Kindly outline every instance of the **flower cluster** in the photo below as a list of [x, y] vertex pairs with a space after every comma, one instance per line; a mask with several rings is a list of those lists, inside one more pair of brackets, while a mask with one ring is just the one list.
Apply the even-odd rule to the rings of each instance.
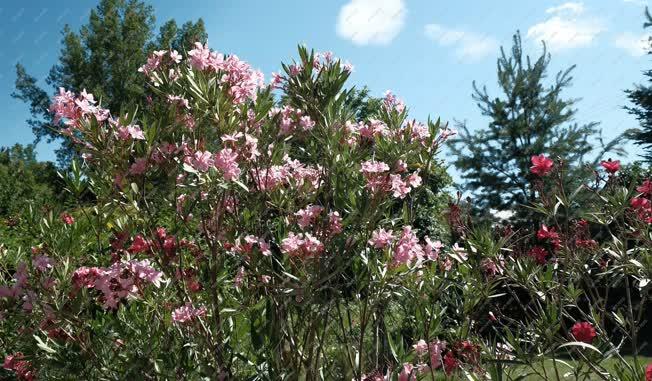
[[280, 130], [279, 135], [289, 135], [299, 130], [302, 131], [308, 131], [315, 127], [315, 123], [309, 115], [304, 115], [302, 110], [293, 108], [287, 105], [282, 108], [273, 108], [270, 112], [270, 116], [274, 117], [278, 116], [278, 122]]
[[302, 258], [310, 258], [319, 256], [324, 250], [325, 246], [320, 240], [308, 233], [303, 233], [295, 234], [294, 232], [290, 232], [286, 238], [281, 241], [281, 251], [285, 254]]
[[321, 177], [321, 166], [306, 165], [297, 160], [293, 160], [286, 156], [282, 165], [274, 165], [266, 168], [252, 169], [251, 176], [259, 191], [271, 191], [283, 186], [299, 189], [304, 188], [309, 191], [317, 189], [322, 182]]
[[[428, 343], [424, 340], [420, 340], [412, 346], [416, 354], [418, 362], [415, 366], [410, 363], [404, 364], [402, 374], [404, 380], [408, 380], [407, 375], [417, 370], [413, 375], [413, 379], [416, 379], [416, 373], [422, 374], [428, 372], [432, 369], [436, 369], [443, 368], [446, 374], [450, 375], [463, 366], [469, 366], [478, 372], [480, 365], [480, 346], [469, 341], [465, 340], [459, 341], [449, 345], [444, 341], [434, 340]], [[429, 363], [422, 362], [427, 355], [429, 358]]]
[[393, 196], [401, 199], [406, 197], [412, 189], [415, 189], [422, 185], [422, 180], [417, 171], [405, 176], [401, 176], [400, 172], [404, 172], [405, 168], [403, 164], [399, 162], [397, 173], [389, 173], [390, 167], [384, 162], [370, 160], [362, 163], [360, 171], [365, 179], [367, 189], [373, 194], [392, 193]]
[[220, 74], [219, 79], [220, 83], [228, 88], [228, 93], [232, 98], [234, 103], [241, 104], [247, 101], [256, 99], [258, 89], [264, 86], [264, 75], [259, 71], [253, 70], [249, 64], [241, 60], [235, 55], [229, 56], [225, 58], [223, 54], [211, 51], [206, 44], [205, 46], [196, 41], [194, 49], [188, 52], [189, 60], [189, 64], [197, 70], [213, 72]]
[[[61, 120], [67, 126], [71, 128], [81, 128], [84, 120], [88, 120], [92, 116], [98, 121], [104, 121], [108, 119], [110, 115], [109, 110], [97, 106], [93, 94], [87, 93], [85, 89], [76, 98], [73, 93], [60, 87], [59, 94], [55, 96], [52, 104], [49, 109], [54, 115], [54, 124], [59, 123]], [[69, 129], [64, 131], [69, 134], [72, 134], [72, 130]]]
[[22, 353], [19, 352], [12, 355], [7, 355], [4, 360], [3, 365], [3, 369], [14, 372], [16, 376], [19, 380], [28, 381], [36, 380], [36, 374], [34, 370], [30, 361], [26, 360]]
[[142, 293], [145, 285], [150, 284], [159, 287], [163, 277], [163, 273], [153, 268], [148, 260], [137, 261], [133, 260], [118, 262], [106, 268], [94, 267], [82, 267], [76, 270], [73, 275], [73, 283], [79, 289], [94, 289], [100, 292], [100, 300], [104, 308], [109, 309], [113, 309], [117, 308], [120, 302], [128, 298], [138, 298]]
[[416, 235], [411, 226], [404, 226], [399, 236], [397, 236], [391, 231], [380, 228], [372, 232], [372, 236], [368, 241], [369, 245], [376, 249], [384, 249], [388, 247], [392, 247], [393, 261], [394, 265], [408, 265], [419, 264], [426, 260], [436, 261], [439, 257], [443, 244], [439, 241], [432, 241], [428, 236], [424, 237], [425, 244], [420, 243], [419, 239]]
[[197, 308], [193, 307], [191, 303], [186, 303], [186, 304], [176, 309], [172, 313], [172, 321], [178, 324], [187, 324], [191, 322], [195, 319], [205, 316], [207, 311], [205, 307], [201, 307]]
[[640, 194], [630, 200], [630, 204], [631, 208], [634, 212], [638, 220], [642, 221], [648, 224], [652, 224], [652, 203], [649, 198], [652, 197], [652, 180], [646, 179], [641, 185], [636, 188], [636, 191]]

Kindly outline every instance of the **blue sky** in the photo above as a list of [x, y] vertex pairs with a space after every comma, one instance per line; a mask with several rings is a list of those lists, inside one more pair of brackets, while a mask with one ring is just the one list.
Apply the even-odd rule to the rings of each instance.
[[[264, 72], [267, 76], [296, 55], [296, 44], [302, 43], [317, 50], [328, 50], [355, 65], [352, 84], [369, 86], [375, 96], [389, 89], [405, 100], [415, 118], [424, 119], [429, 115], [447, 120], [464, 120], [471, 129], [486, 127], [488, 119], [482, 116], [471, 98], [473, 80], [488, 87], [490, 94], [496, 94], [496, 60], [501, 45], [510, 46], [512, 34], [518, 29], [523, 33], [525, 50], [533, 57], [541, 52], [540, 40], [545, 39], [552, 54], [551, 74], [576, 63], [573, 86], [564, 95], [579, 99], [577, 119], [578, 123], [599, 121], [607, 138], [616, 136], [623, 131], [637, 126], [636, 121], [621, 108], [627, 103], [623, 90], [642, 80], [642, 71], [651, 66], [650, 58], [644, 54], [642, 41], [647, 36], [642, 27], [645, 0], [530, 1], [514, 0], [481, 1], [473, 0], [443, 1], [413, 0], [355, 0], [323, 1], [291, 0], [276, 1], [210, 0], [158, 0], [149, 2], [155, 7], [158, 25], [172, 17], [180, 23], [202, 17], [206, 24], [211, 47], [222, 52], [236, 54]], [[89, 12], [97, 3], [90, 0], [67, 0], [54, 6], [50, 0], [5, 0], [0, 6], [0, 146], [31, 142], [34, 137], [23, 121], [29, 116], [27, 106], [10, 97], [15, 77], [14, 65], [19, 60], [32, 75], [43, 81], [57, 57], [60, 47], [60, 31], [66, 23], [76, 29], [87, 20]], [[52, 160], [54, 146], [41, 143], [38, 147], [39, 160]], [[631, 146], [628, 161], [635, 159], [639, 150]]]

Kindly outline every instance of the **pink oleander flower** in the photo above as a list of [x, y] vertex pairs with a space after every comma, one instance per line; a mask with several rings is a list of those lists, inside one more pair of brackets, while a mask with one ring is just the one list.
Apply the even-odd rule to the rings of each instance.
[[366, 175], [369, 174], [374, 174], [386, 172], [390, 169], [388, 165], [382, 162], [370, 160], [365, 162], [361, 163], [361, 167], [360, 172]]
[[401, 372], [400, 372], [398, 377], [398, 381], [416, 381], [416, 373], [413, 364], [409, 363], [404, 363]]
[[282, 87], [282, 85], [284, 81], [284, 79], [282, 75], [278, 73], [274, 72], [272, 72], [271, 77], [272, 75], [272, 79], [270, 84], [272, 88], [277, 89], [283, 88]]
[[257, 96], [258, 89], [264, 87], [264, 77], [261, 71], [253, 70], [248, 63], [241, 61], [237, 56], [233, 55], [225, 59], [220, 68], [224, 73], [221, 79], [221, 83], [225, 83], [229, 85], [229, 93], [233, 98], [234, 104], [241, 104], [249, 100], [255, 101]]
[[328, 216], [329, 218], [329, 230], [331, 235], [335, 235], [339, 234], [343, 231], [342, 220], [342, 219], [337, 211], [333, 211], [335, 212], [330, 212]]
[[299, 124], [305, 132], [306, 131], [310, 130], [315, 126], [315, 122], [308, 115], [304, 115], [299, 118]]
[[372, 139], [378, 137], [385, 136], [389, 134], [389, 130], [385, 123], [379, 120], [375, 119], [369, 119], [368, 124], [360, 123], [357, 130], [361, 138]]
[[430, 365], [432, 369], [436, 369], [440, 368], [443, 364], [443, 360], [442, 355], [443, 352], [446, 348], [446, 342], [437, 340], [428, 343], [429, 348], [430, 358]]
[[213, 158], [213, 154], [207, 151], [197, 151], [190, 160], [192, 167], [196, 170], [200, 172], [206, 172], [215, 165], [215, 161]]
[[216, 71], [220, 69], [223, 64], [224, 60], [224, 56], [215, 52], [211, 52], [207, 44], [203, 45], [199, 42], [194, 43], [195, 48], [188, 52], [189, 61], [191, 66], [196, 69], [201, 70], [211, 70]]
[[416, 189], [417, 188], [422, 185], [422, 179], [419, 175], [418, 172], [412, 172], [414, 173], [410, 174], [406, 180], [407, 184]]
[[457, 130], [448, 128], [449, 127], [446, 127], [441, 130], [439, 139], [440, 138], [443, 141], [445, 141], [452, 136], [456, 135], [458, 133]]
[[[410, 191], [408, 186], [401, 180], [400, 175], [387, 175], [383, 173], [386, 172], [390, 169], [388, 165], [382, 162], [372, 160], [361, 163], [361, 171], [366, 181], [366, 187], [370, 192], [375, 194], [381, 192], [392, 191], [395, 197], [400, 197]], [[393, 176], [391, 181], [389, 176]]]
[[248, 235], [243, 238], [245, 239], [238, 238], [233, 246], [233, 252], [243, 255], [248, 255], [252, 253], [255, 246], [257, 245], [261, 253], [265, 256], [271, 255], [270, 244], [261, 238], [252, 235]]
[[425, 340], [421, 339], [417, 343], [413, 344], [413, 349], [414, 349], [417, 356], [422, 356], [428, 353], [428, 345]]
[[138, 140], [146, 140], [143, 131], [136, 125], [130, 125], [126, 126], [119, 126], [116, 133], [119, 140], [127, 140], [131, 139]]
[[304, 230], [315, 222], [316, 218], [320, 215], [323, 210], [323, 207], [315, 205], [308, 205], [307, 207], [295, 213], [295, 215], [297, 218], [297, 223], [302, 230]]
[[234, 279], [234, 284], [235, 288], [239, 289], [242, 285], [245, 279], [246, 273], [244, 266], [241, 266], [238, 270]]
[[382, 228], [380, 228], [372, 232], [372, 237], [367, 243], [377, 249], [383, 249], [387, 247], [392, 243], [395, 238], [392, 231], [387, 231]]
[[438, 240], [433, 242], [427, 235], [424, 239], [426, 243], [424, 247], [424, 252], [427, 258], [431, 260], [436, 261], [439, 257], [439, 255], [443, 246], [442, 242]]
[[286, 254], [290, 254], [293, 255], [299, 252], [303, 244], [303, 240], [301, 234], [298, 235], [292, 232], [290, 232], [286, 238], [282, 240], [281, 245], [281, 251]]
[[295, 76], [299, 75], [303, 69], [303, 68], [301, 65], [297, 64], [293, 64], [289, 66], [289, 74], [294, 77]]
[[241, 175], [241, 171], [236, 160], [238, 156], [236, 152], [229, 148], [225, 148], [219, 151], [215, 157], [215, 165], [218, 169], [222, 171], [225, 180], [232, 180], [236, 179]]
[[138, 67], [138, 71], [150, 77], [151, 79], [151, 74], [155, 71], [161, 66], [163, 62], [163, 58], [166, 53], [163, 49], [159, 51], [155, 51], [150, 54], [147, 59], [147, 63], [139, 68]]
[[404, 227], [394, 250], [394, 256], [393, 260], [395, 264], [401, 265], [402, 264], [409, 265], [415, 262], [419, 262], [423, 260], [425, 254], [423, 248], [419, 243], [418, 238], [409, 225]]
[[201, 307], [197, 308], [193, 307], [189, 302], [182, 306], [176, 309], [172, 313], [172, 321], [178, 324], [186, 324], [198, 318], [205, 316], [207, 311], [205, 307]]
[[138, 261], [134, 260], [117, 262], [106, 268], [99, 268], [95, 267], [91, 268], [82, 267], [76, 270], [73, 275], [73, 284], [79, 288], [93, 288], [101, 293], [100, 301], [105, 309], [115, 309], [122, 300], [129, 298], [137, 298], [141, 295], [145, 285], [150, 284], [159, 287], [163, 277], [163, 273], [153, 268], [150, 264], [149, 260]]
[[392, 174], [388, 177], [390, 177], [390, 188], [393, 193], [394, 197], [402, 199], [406, 197], [406, 196], [411, 190], [407, 183], [402, 179], [400, 175]]
[[418, 142], [424, 143], [430, 136], [430, 132], [427, 126], [422, 123], [420, 123], [415, 120], [411, 120], [406, 124], [406, 128], [410, 131], [411, 137], [413, 141]]
[[170, 59], [175, 63], [180, 63], [182, 59], [182, 55], [180, 54], [175, 50], [170, 50], [169, 53]]
[[317, 238], [313, 236], [306, 232], [304, 235], [303, 247], [304, 255], [307, 257], [315, 257], [319, 255], [324, 250], [324, 246]]
[[532, 156], [531, 161], [533, 165], [530, 168], [532, 173], [539, 176], [546, 176], [552, 171], [554, 163], [551, 159], [542, 154], [538, 155]]
[[95, 267], [87, 268], [89, 267], [79, 267], [73, 274], [72, 280], [74, 285], [78, 288], [93, 288], [96, 280], [102, 275], [102, 269]]
[[148, 159], [146, 158], [137, 158], [133, 164], [131, 166], [129, 170], [129, 173], [133, 175], [141, 175], [145, 173], [147, 171], [148, 167]]
[[304, 257], [306, 258], [315, 257], [321, 254], [324, 249], [324, 245], [315, 237], [307, 233], [296, 234], [291, 231], [286, 238], [281, 241], [281, 249], [282, 253], [292, 256]]
[[62, 212], [60, 218], [63, 223], [67, 225], [71, 225], [74, 224], [75, 220], [74, 217], [69, 214], [64, 212], [63, 214]]
[[402, 100], [398, 99], [390, 90], [387, 90], [384, 97], [383, 104], [387, 111], [396, 111], [400, 113], [405, 110], [405, 105]]

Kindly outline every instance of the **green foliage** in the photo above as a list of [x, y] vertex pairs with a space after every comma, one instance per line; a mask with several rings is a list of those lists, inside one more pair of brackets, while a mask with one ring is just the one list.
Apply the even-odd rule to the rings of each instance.
[[[633, 89], [626, 90], [627, 97], [634, 105], [625, 107], [628, 112], [636, 117], [640, 124], [641, 129], [637, 129], [628, 132], [628, 136], [638, 145], [642, 146], [646, 152], [642, 155], [648, 162], [652, 161], [652, 70], [648, 70], [644, 72], [646, 83], [636, 85]], [[652, 18], [647, 7], [645, 15], [646, 19], [645, 28], [652, 26]]]
[[47, 211], [65, 203], [67, 195], [63, 190], [63, 184], [53, 163], [49, 162], [37, 162], [33, 145], [24, 146], [17, 144], [12, 147], [0, 148], [0, 176], [2, 180], [0, 184], [0, 252], [3, 248], [14, 250], [20, 247], [29, 247], [34, 243], [30, 234], [24, 230], [23, 219], [25, 212], [33, 205], [41, 211]]
[[[529, 172], [531, 156], [543, 153], [554, 158], [562, 157], [577, 173], [575, 178], [584, 179], [588, 173], [582, 167], [586, 156], [593, 151], [591, 140], [599, 131], [596, 123], [581, 125], [572, 123], [575, 112], [573, 99], [562, 99], [561, 91], [571, 84], [573, 67], [558, 73], [550, 86], [544, 83], [551, 57], [544, 48], [542, 54], [534, 61], [524, 55], [519, 32], [513, 37], [513, 46], [509, 55], [501, 47], [501, 56], [498, 60], [498, 84], [504, 96], [492, 98], [484, 87], [480, 89], [474, 82], [474, 98], [483, 114], [491, 119], [488, 128], [471, 131], [463, 124], [460, 129], [460, 136], [451, 143], [452, 152], [456, 155], [455, 164], [462, 173], [466, 188], [475, 194], [474, 203], [482, 213], [488, 214], [490, 210], [505, 211], [518, 205], [528, 204], [534, 198], [534, 190], [530, 184], [532, 178]], [[523, 211], [517, 217], [524, 218]]]
[[45, 206], [61, 202], [62, 183], [58, 177], [55, 166], [50, 162], [37, 162], [33, 145], [23, 146], [17, 144], [12, 147], [0, 148], [0, 176], [3, 180], [0, 184], [0, 218], [6, 218], [15, 215], [25, 209], [28, 202], [34, 202], [38, 205]]
[[[88, 22], [76, 32], [66, 25], [62, 32], [62, 46], [58, 61], [51, 69], [45, 82], [56, 92], [60, 87], [77, 92], [84, 89], [93, 94], [108, 108], [119, 111], [141, 107], [146, 104], [146, 89], [144, 76], [136, 70], [145, 63], [149, 52], [159, 49], [176, 49], [183, 55], [193, 41], [205, 42], [207, 38], [203, 21], [187, 22], [179, 28], [174, 20], [167, 21], [160, 29], [159, 35], [154, 39], [155, 20], [153, 7], [139, 0], [102, 0], [96, 8], [91, 10]], [[54, 125], [49, 111], [50, 93], [39, 86], [36, 79], [29, 74], [19, 62], [16, 66], [16, 88], [12, 96], [29, 104], [31, 116], [27, 123], [35, 134], [37, 142], [44, 138], [51, 142], [59, 138], [58, 126]], [[74, 148], [65, 141], [57, 156], [60, 164], [67, 164], [74, 155]]]

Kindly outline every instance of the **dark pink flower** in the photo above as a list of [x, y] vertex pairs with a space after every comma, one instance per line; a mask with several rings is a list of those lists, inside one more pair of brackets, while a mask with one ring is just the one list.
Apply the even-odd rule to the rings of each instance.
[[641, 185], [636, 188], [637, 192], [641, 193], [645, 195], [649, 195], [652, 194], [652, 181], [651, 181], [648, 179], [646, 179]]
[[138, 235], [134, 237], [132, 244], [129, 248], [128, 251], [134, 254], [148, 251], [150, 247], [149, 243], [144, 239], [142, 235]]
[[545, 249], [539, 246], [534, 246], [528, 253], [528, 255], [534, 259], [536, 263], [542, 265], [546, 263], [546, 260], [548, 253]]
[[592, 324], [587, 322], [576, 322], [571, 329], [572, 336], [578, 341], [590, 344], [592, 343], [597, 334]]
[[601, 161], [601, 165], [609, 174], [613, 174], [620, 170], [620, 162], [619, 160], [613, 161], [610, 159], [607, 161]]
[[64, 212], [65, 213], [62, 213], [60, 217], [63, 222], [68, 225], [70, 225], [74, 224], [75, 221], [73, 217], [69, 214]]
[[530, 168], [532, 173], [539, 176], [545, 176], [549, 174], [552, 170], [554, 165], [553, 160], [549, 158], [542, 154], [534, 156], [531, 157], [531, 163], [533, 164]]

